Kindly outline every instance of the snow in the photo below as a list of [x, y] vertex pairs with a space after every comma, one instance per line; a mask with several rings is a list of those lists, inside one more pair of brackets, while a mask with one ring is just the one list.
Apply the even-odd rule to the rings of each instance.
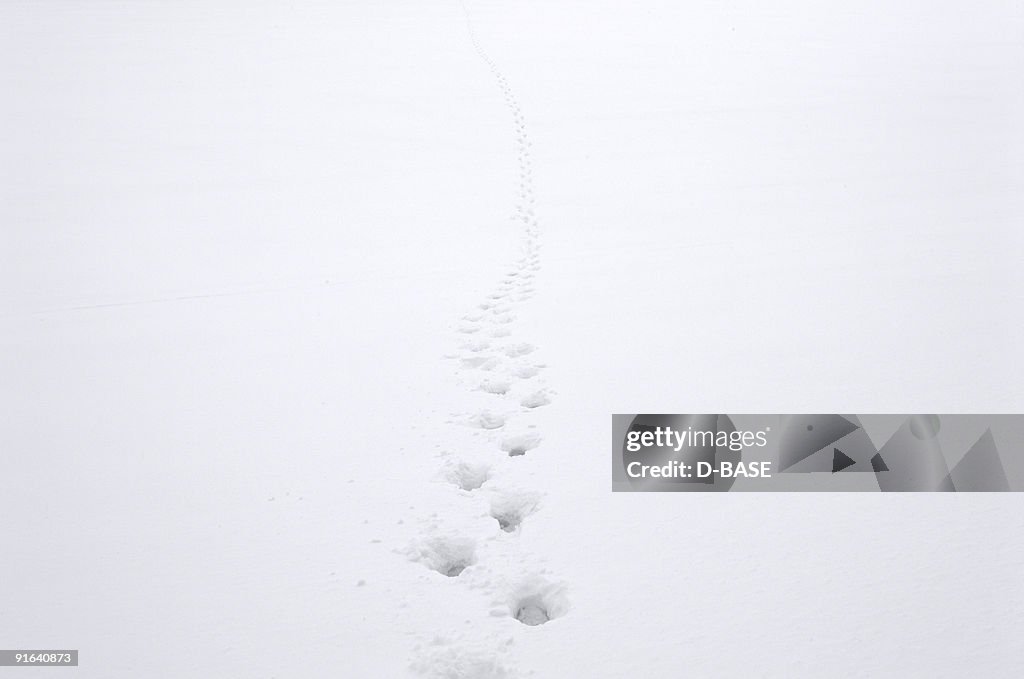
[[0, 8], [3, 175], [0, 191], [0, 380], [2, 391], [0, 514], [7, 542], [0, 564], [0, 642], [6, 648], [80, 648], [81, 667], [34, 670], [41, 677], [270, 677], [967, 676], [1018, 677], [1024, 670], [1024, 502], [1019, 494], [612, 494], [608, 463], [611, 412], [1021, 412], [1024, 212], [1024, 15], [1018, 2], [745, 2], [444, 1], [384, 3], [4, 3]]

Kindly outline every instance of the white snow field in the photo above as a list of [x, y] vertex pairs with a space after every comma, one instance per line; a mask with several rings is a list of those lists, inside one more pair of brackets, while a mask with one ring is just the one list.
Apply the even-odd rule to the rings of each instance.
[[1019, 1], [747, 1], [419, 0], [415, 2], [7, 2], [0, 3], [0, 236], [0, 536], [0, 648], [80, 649], [80, 667], [25, 670], [34, 677], [431, 677], [1020, 677], [1024, 672], [1024, 499], [1022, 494], [612, 494], [609, 468], [611, 412], [1022, 412], [1024, 280], [1024, 9]]

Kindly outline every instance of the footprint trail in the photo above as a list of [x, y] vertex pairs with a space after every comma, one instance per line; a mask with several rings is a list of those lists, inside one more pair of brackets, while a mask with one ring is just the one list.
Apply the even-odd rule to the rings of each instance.
[[511, 119], [511, 134], [515, 147], [516, 178], [511, 193], [511, 217], [520, 228], [520, 255], [486, 295], [456, 322], [454, 352], [444, 357], [452, 362], [457, 388], [478, 407], [453, 413], [447, 424], [453, 441], [467, 441], [444, 451], [438, 477], [462, 498], [467, 516], [484, 517], [483, 534], [467, 529], [467, 534], [440, 528], [435, 521], [407, 551], [407, 557], [450, 581], [464, 583], [462, 595], [490, 597], [489, 609], [482, 609], [477, 632], [440, 633], [417, 645], [411, 667], [421, 675], [433, 677], [463, 676], [480, 678], [519, 676], [507, 657], [517, 629], [541, 626], [567, 613], [569, 607], [563, 583], [550, 581], [542, 555], [528, 553], [519, 536], [543, 516], [543, 495], [530, 486], [534, 456], [544, 455], [543, 436], [536, 421], [538, 413], [552, 404], [556, 393], [544, 383], [544, 364], [536, 359], [540, 350], [520, 333], [518, 322], [521, 309], [536, 293], [536, 277], [541, 268], [540, 223], [537, 215], [531, 141], [523, 110], [508, 80], [480, 43], [466, 2], [462, 3], [470, 45], [489, 71], [502, 94]]

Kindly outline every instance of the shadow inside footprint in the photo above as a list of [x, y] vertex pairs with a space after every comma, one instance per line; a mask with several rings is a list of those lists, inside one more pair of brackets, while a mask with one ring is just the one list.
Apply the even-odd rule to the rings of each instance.
[[462, 461], [449, 465], [444, 471], [444, 478], [466, 492], [478, 489], [490, 478], [491, 472], [490, 466], [484, 463], [477, 464]]
[[410, 558], [447, 577], [457, 577], [467, 568], [476, 562], [475, 552], [476, 544], [472, 538], [454, 536], [438, 536], [418, 542], [409, 549]]
[[499, 514], [494, 516], [502, 530], [506, 532], [514, 532], [519, 526], [522, 520], [522, 517], [514, 513], [510, 513], [506, 514]]
[[452, 563], [447, 566], [446, 570], [438, 570], [444, 575], [448, 577], [456, 577], [462, 573], [469, 564], [463, 563]]
[[523, 434], [508, 437], [503, 440], [501, 446], [504, 451], [511, 457], [520, 456], [525, 455], [528, 451], [537, 447], [541, 440], [540, 435], [535, 432], [528, 432]]
[[490, 514], [498, 523], [501, 530], [511, 533], [517, 531], [525, 518], [536, 511], [541, 497], [539, 493], [520, 489], [508, 488], [494, 489], [490, 494]]
[[538, 597], [530, 597], [520, 602], [519, 606], [515, 612], [515, 618], [522, 623], [529, 626], [535, 626], [543, 624], [549, 621], [551, 617], [540, 598]]
[[569, 606], [564, 585], [552, 583], [536, 576], [522, 585], [510, 600], [510, 611], [517, 621], [528, 626], [539, 626], [564, 615], [568, 612]]

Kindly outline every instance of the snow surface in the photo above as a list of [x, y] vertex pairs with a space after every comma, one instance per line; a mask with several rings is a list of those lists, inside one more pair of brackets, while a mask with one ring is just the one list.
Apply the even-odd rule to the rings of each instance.
[[668, 2], [443, 0], [387, 3], [5, 2], [0, 7], [3, 179], [0, 189], [0, 382], [3, 386], [0, 491], [0, 646], [81, 649], [81, 667], [32, 670], [39, 677], [332, 677], [1020, 676], [1024, 671], [1024, 495], [611, 494], [608, 467], [611, 412], [1021, 412], [1024, 215], [1024, 12], [1019, 2]]

